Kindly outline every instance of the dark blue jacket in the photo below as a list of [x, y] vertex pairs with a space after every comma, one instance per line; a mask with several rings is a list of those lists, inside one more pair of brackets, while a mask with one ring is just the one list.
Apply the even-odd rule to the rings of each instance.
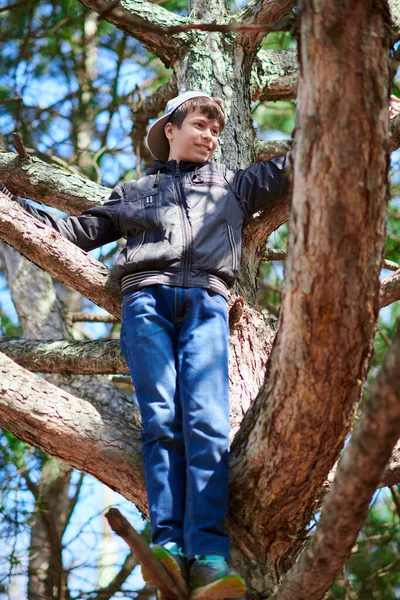
[[232, 284], [238, 272], [242, 241], [242, 227], [246, 217], [266, 207], [288, 193], [288, 179], [286, 173], [287, 157], [280, 157], [273, 160], [261, 162], [243, 170], [231, 170], [221, 164], [212, 162], [199, 164], [171, 161], [157, 164], [148, 171], [148, 175], [137, 181], [129, 181], [116, 186], [107, 201], [101, 206], [89, 209], [80, 215], [63, 219], [31, 206], [19, 197], [12, 197], [34, 216], [86, 251], [126, 236], [127, 242], [115, 263], [115, 276], [121, 280], [122, 294], [158, 283], [186, 287], [199, 287], [208, 288], [226, 296], [227, 290]]

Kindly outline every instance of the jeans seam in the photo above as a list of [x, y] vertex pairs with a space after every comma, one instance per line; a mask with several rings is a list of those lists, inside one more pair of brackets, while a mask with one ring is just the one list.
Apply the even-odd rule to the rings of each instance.
[[[192, 511], [192, 505], [193, 507], [191, 488], [190, 465], [188, 460], [189, 452], [189, 440], [187, 430], [187, 416], [184, 407], [182, 387], [181, 383], [179, 382], [179, 388], [181, 397], [182, 411], [182, 427], [184, 439], [185, 452], [186, 460], [186, 494], [188, 498], [189, 518], [189, 522], [190, 528], [194, 528], [194, 519]], [[185, 548], [186, 554], [191, 553], [191, 540], [186, 538], [188, 532], [185, 532]], [[181, 379], [181, 366], [179, 363], [179, 380]]]

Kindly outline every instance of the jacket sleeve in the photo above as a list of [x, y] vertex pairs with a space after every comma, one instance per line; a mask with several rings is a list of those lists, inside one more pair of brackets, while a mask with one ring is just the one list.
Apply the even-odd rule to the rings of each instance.
[[13, 195], [3, 184], [0, 184], [0, 190], [16, 202], [25, 210], [34, 217], [43, 223], [59, 232], [63, 236], [84, 250], [89, 251], [104, 244], [118, 240], [123, 235], [119, 227], [119, 214], [121, 206], [124, 200], [122, 183], [114, 188], [109, 198], [102, 206], [90, 208], [78, 216], [71, 216], [64, 218], [32, 206], [24, 199], [18, 196]]
[[251, 214], [266, 207], [270, 203], [284, 197], [289, 191], [289, 179], [288, 175], [289, 161], [289, 155], [284, 155], [268, 161], [263, 161], [243, 170], [236, 171], [232, 184], [233, 188], [243, 208], [247, 214]]

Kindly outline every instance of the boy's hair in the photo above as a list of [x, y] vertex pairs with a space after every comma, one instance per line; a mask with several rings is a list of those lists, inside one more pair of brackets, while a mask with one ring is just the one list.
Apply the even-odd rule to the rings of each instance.
[[219, 98], [209, 98], [200, 96], [186, 101], [173, 112], [169, 120], [169, 122], [176, 126], [180, 130], [184, 120], [189, 113], [193, 112], [197, 109], [211, 120], [217, 120], [218, 122], [220, 133], [224, 130], [226, 122], [223, 107], [223, 101]]

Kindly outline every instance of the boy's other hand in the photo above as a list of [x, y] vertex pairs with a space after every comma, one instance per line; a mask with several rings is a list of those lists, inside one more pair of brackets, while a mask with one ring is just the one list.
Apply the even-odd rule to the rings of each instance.
[[400, 99], [393, 95], [391, 95], [390, 98], [389, 114], [389, 118], [391, 119], [395, 118], [399, 113], [400, 115]]

